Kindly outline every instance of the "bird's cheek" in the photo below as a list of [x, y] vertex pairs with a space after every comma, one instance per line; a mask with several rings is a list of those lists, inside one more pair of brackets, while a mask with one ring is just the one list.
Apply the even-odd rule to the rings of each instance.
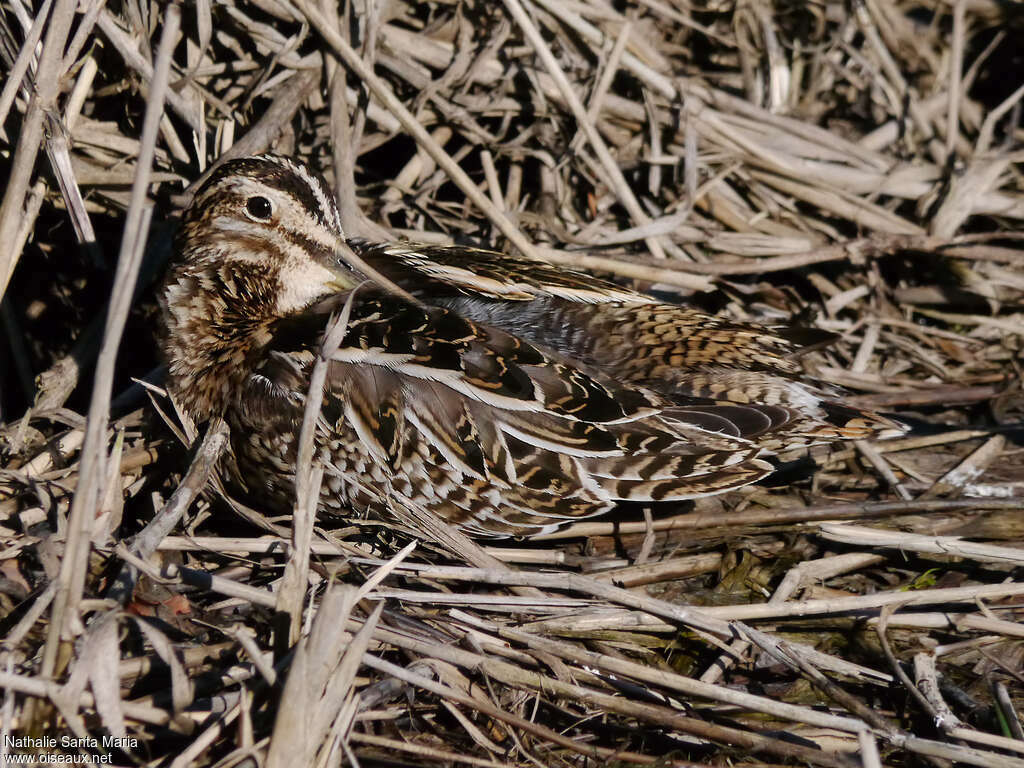
[[291, 265], [282, 271], [280, 276], [276, 306], [278, 314], [284, 316], [303, 310], [319, 299], [338, 290], [338, 273], [316, 263], [308, 261], [300, 265]]

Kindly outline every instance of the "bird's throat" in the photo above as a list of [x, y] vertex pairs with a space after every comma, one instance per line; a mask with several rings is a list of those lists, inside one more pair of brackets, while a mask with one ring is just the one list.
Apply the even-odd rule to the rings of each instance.
[[[240, 301], [238, 294], [228, 297], [222, 294], [228, 289], [218, 275], [181, 273], [167, 283], [164, 298], [167, 333], [163, 340], [164, 352], [168, 365], [168, 388], [185, 411], [196, 421], [203, 421], [224, 411], [239, 388], [253, 369], [271, 338], [271, 328], [276, 318], [266, 311], [267, 302], [258, 300]], [[220, 290], [210, 291], [211, 284]]]

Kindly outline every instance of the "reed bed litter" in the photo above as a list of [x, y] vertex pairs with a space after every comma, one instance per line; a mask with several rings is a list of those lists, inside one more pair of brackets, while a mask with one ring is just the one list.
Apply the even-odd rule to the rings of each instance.
[[[74, 756], [124, 765], [584, 766], [606, 765], [1024, 766], [1024, 462], [1020, 365], [1024, 329], [1022, 9], [992, 0], [797, 3], [544, 0], [319, 3], [291, 0], [184, 4], [6, 0], [0, 4], [3, 201], [0, 207], [0, 487], [2, 755]], [[736, 319], [800, 323], [841, 334], [806, 363], [862, 405], [892, 413], [915, 428], [906, 438], [784, 455], [791, 468], [767, 484], [669, 509], [628, 509], [530, 541], [480, 542], [397, 508], [391, 521], [314, 519], [309, 509], [318, 471], [305, 468], [294, 515], [274, 518], [229, 496], [213, 471], [227, 439], [224, 424], [187, 424], [160, 388], [155, 291], [188, 187], [223, 159], [270, 150], [300, 157], [329, 176], [352, 235], [487, 245], [590, 271]]]

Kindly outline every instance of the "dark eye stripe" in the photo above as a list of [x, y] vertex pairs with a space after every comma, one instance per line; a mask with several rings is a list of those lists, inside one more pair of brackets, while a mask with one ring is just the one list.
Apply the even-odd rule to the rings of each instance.
[[296, 245], [311, 256], [317, 259], [329, 262], [337, 261], [333, 250], [320, 243], [313, 240], [302, 233], [294, 230], [279, 228], [280, 234], [291, 243]]
[[223, 182], [241, 176], [249, 178], [292, 197], [324, 226], [340, 230], [333, 194], [323, 179], [317, 174], [302, 171], [286, 157], [264, 156], [232, 160], [219, 167], [195, 194], [196, 200]]

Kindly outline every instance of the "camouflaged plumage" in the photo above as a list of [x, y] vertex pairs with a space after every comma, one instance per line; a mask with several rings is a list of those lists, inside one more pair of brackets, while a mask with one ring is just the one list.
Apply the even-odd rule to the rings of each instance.
[[[296, 446], [312, 369], [328, 322], [356, 289], [344, 338], [332, 354], [316, 437], [317, 457], [326, 468], [320, 508], [387, 514], [389, 500], [436, 513], [473, 534], [525, 536], [545, 532], [565, 521], [605, 513], [621, 500], [650, 501], [689, 499], [747, 485], [772, 472], [763, 456], [783, 448], [898, 432], [898, 424], [832, 401], [817, 384], [804, 380], [795, 358], [804, 343], [802, 332], [732, 323], [657, 300], [584, 274], [484, 250], [346, 241], [333, 199], [321, 179], [286, 158], [264, 156], [225, 163], [200, 190], [186, 212], [164, 293], [169, 388], [197, 420], [222, 413], [230, 424], [237, 479], [251, 495], [287, 509], [291, 505]], [[369, 273], [392, 283], [365, 281]]]

